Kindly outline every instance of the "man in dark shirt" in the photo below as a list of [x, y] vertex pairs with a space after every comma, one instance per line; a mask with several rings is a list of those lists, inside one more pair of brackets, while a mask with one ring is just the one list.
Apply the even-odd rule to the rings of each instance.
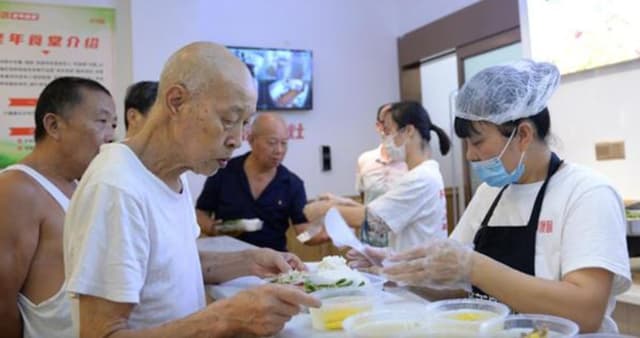
[[[257, 218], [263, 221], [262, 229], [254, 232], [244, 232], [238, 238], [259, 247], [266, 247], [281, 251], [286, 251], [286, 231], [291, 223], [298, 235], [309, 226], [302, 210], [307, 202], [303, 181], [281, 164], [287, 151], [288, 135], [287, 125], [279, 115], [264, 113], [257, 117], [252, 125], [250, 134], [248, 138], [252, 151], [230, 160], [226, 167], [207, 179], [203, 190], [197, 201], [196, 211], [202, 232], [208, 234], [215, 234], [215, 225], [222, 221]], [[327, 240], [326, 233], [321, 233], [306, 244], [317, 244]]]

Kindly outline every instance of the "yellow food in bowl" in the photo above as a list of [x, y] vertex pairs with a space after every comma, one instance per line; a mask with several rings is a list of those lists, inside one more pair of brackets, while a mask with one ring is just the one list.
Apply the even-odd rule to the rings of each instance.
[[348, 317], [363, 312], [371, 310], [373, 305], [369, 297], [363, 296], [345, 296], [343, 297], [337, 297], [323, 301], [322, 307], [317, 309], [311, 308], [310, 311], [312, 322], [312, 328], [319, 330], [337, 330], [342, 329], [342, 322]]
[[497, 315], [493, 313], [488, 311], [464, 311], [459, 312], [455, 312], [448, 316], [450, 320], [451, 319], [463, 321], [483, 321], [492, 318]]

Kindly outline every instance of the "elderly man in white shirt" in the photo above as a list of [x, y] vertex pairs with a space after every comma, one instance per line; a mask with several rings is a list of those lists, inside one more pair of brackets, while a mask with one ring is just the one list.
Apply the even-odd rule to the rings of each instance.
[[[404, 161], [391, 159], [382, 144], [374, 149], [364, 152], [359, 156], [356, 177], [356, 189], [360, 194], [365, 205], [366, 205], [389, 190], [407, 171], [407, 166]], [[388, 126], [385, 129], [384, 120], [385, 116], [389, 111], [391, 104], [384, 104], [378, 108], [376, 122], [376, 131], [383, 137], [389, 134]]]
[[84, 174], [70, 205], [64, 225], [64, 255], [67, 289], [73, 296], [72, 314], [75, 333], [82, 337], [235, 337], [244, 335], [267, 336], [277, 333], [291, 317], [300, 311], [300, 305], [319, 307], [318, 300], [295, 288], [271, 284], [243, 291], [230, 298], [206, 304], [203, 284], [223, 282], [244, 275], [264, 276], [304, 267], [296, 256], [267, 249], [258, 249], [232, 253], [198, 252], [196, 242], [199, 230], [184, 173], [188, 170], [207, 175], [226, 165], [234, 149], [240, 145], [242, 130], [256, 106], [257, 96], [254, 83], [245, 65], [221, 45], [199, 41], [180, 49], [167, 62], [160, 77], [158, 96], [141, 130], [123, 143], [105, 145]]

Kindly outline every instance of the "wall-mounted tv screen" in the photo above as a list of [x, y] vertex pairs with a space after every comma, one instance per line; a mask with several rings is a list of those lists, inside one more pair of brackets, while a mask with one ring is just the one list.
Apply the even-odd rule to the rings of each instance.
[[313, 105], [312, 80], [312, 52], [308, 50], [276, 49], [266, 48], [254, 48], [229, 46], [228, 49], [249, 67], [258, 83], [258, 97], [257, 110], [311, 110]]

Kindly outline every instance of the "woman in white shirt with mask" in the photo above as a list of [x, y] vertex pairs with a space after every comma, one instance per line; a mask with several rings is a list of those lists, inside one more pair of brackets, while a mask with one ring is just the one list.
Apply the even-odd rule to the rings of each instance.
[[[433, 289], [463, 289], [496, 299], [518, 312], [547, 314], [568, 318], [579, 324], [582, 332], [617, 332], [616, 324], [611, 317], [615, 304], [615, 297], [630, 287], [629, 259], [625, 241], [626, 225], [622, 200], [616, 191], [605, 178], [585, 167], [561, 161], [551, 150], [546, 141], [550, 128], [550, 118], [547, 102], [559, 83], [560, 75], [557, 68], [551, 64], [523, 60], [516, 62], [487, 68], [474, 76], [464, 85], [456, 99], [455, 133], [467, 143], [466, 155], [473, 171], [485, 182], [477, 190], [450, 239], [429, 242], [419, 248], [387, 257], [393, 264], [382, 270], [390, 279]], [[385, 252], [368, 249], [369, 257], [385, 258]]]
[[438, 136], [441, 154], [446, 154], [450, 147], [450, 140], [442, 129], [432, 123], [427, 112], [420, 103], [408, 101], [392, 104], [384, 119], [384, 126], [388, 134], [384, 139], [383, 146], [392, 161], [405, 161], [409, 171], [401, 177], [391, 189], [366, 206], [354, 202], [347, 205], [335, 199], [323, 200], [309, 204], [305, 209], [305, 214], [310, 221], [322, 217], [330, 207], [334, 206], [338, 209], [349, 225], [356, 227], [361, 226], [361, 236], [364, 242], [380, 247], [389, 247], [395, 250], [404, 250], [422, 244], [429, 239], [446, 238], [447, 232], [446, 202], [443, 182], [438, 163], [431, 158], [431, 150], [429, 145], [432, 131]]

